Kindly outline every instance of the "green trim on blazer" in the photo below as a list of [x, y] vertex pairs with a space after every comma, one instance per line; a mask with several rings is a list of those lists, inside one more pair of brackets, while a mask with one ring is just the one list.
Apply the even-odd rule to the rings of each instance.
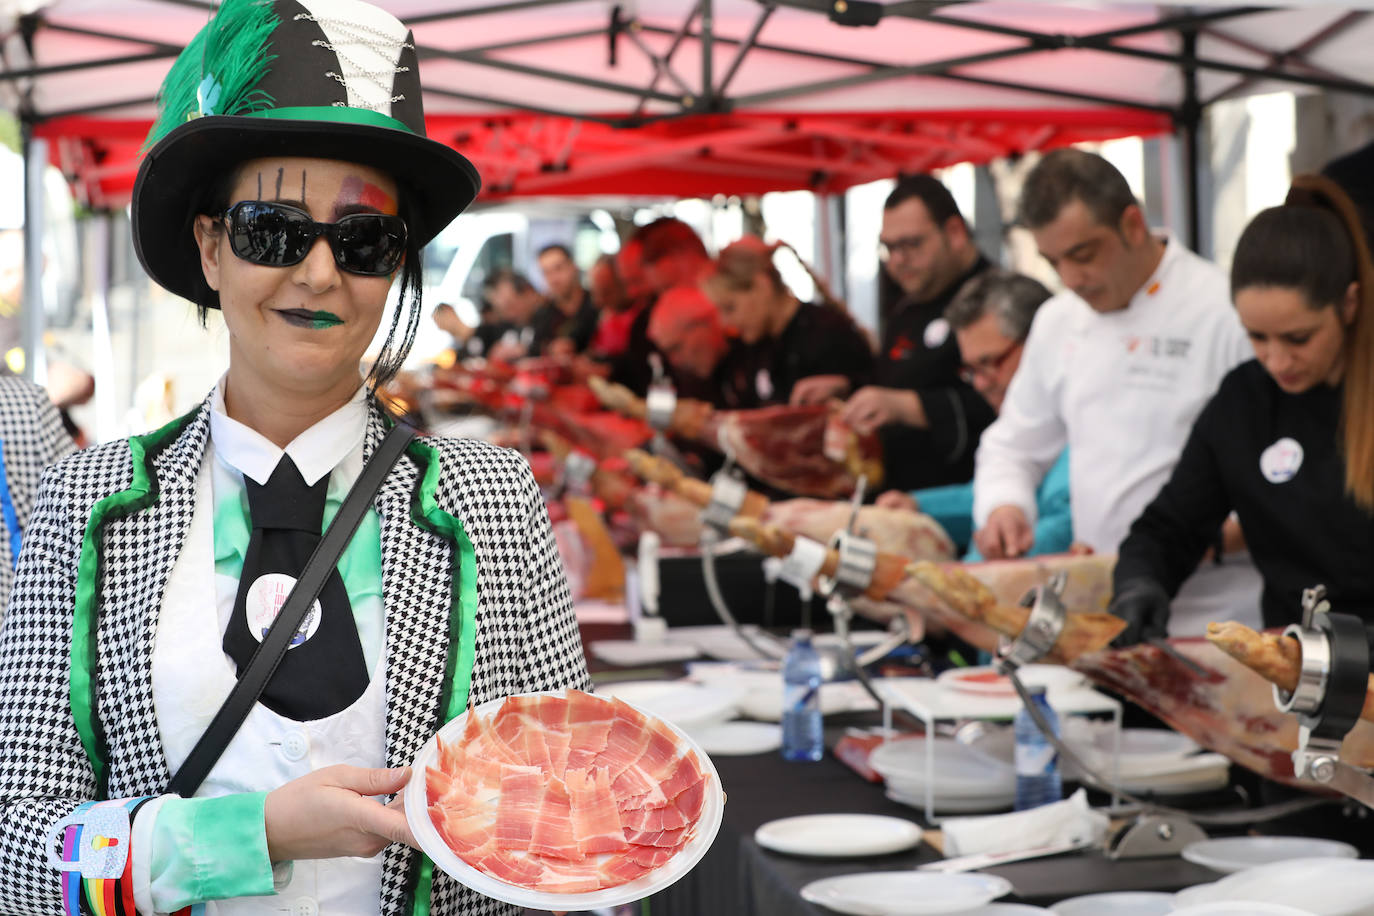
[[[408, 452], [423, 469], [412, 499], [411, 518], [416, 525], [453, 543], [457, 549], [458, 569], [457, 589], [453, 591], [449, 622], [449, 647], [438, 712], [441, 726], [466, 710], [475, 658], [475, 622], [477, 607], [475, 552], [460, 520], [440, 508], [435, 497], [441, 470], [441, 459], [437, 449], [417, 438], [408, 447]], [[410, 913], [414, 916], [428, 916], [431, 904], [434, 864], [428, 856], [420, 854], [418, 867], [412, 872]]]
[[108, 746], [99, 717], [95, 698], [98, 662], [97, 635], [99, 616], [97, 593], [102, 567], [102, 528], [110, 521], [128, 516], [155, 503], [159, 495], [157, 478], [151, 462], [161, 450], [176, 439], [202, 410], [198, 407], [152, 433], [129, 438], [133, 478], [129, 488], [106, 496], [93, 506], [84, 533], [77, 573], [69, 681], [70, 700], [77, 730], [97, 780], [97, 798], [106, 798], [108, 783], [107, 762]]

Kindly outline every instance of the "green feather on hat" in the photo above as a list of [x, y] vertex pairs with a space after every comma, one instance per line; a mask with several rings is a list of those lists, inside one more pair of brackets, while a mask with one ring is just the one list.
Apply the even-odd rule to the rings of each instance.
[[272, 96], [254, 89], [275, 57], [271, 52], [270, 39], [279, 23], [271, 0], [224, 0], [215, 15], [178, 56], [159, 90], [159, 113], [144, 144], [146, 152], [177, 126], [199, 117], [214, 115], [241, 115], [271, 107]]

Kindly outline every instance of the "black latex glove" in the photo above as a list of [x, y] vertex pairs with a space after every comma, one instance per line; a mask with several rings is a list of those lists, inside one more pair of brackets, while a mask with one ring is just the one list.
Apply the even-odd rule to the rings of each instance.
[[1108, 607], [1108, 612], [1126, 622], [1127, 626], [1111, 645], [1117, 648], [1125, 648], [1153, 638], [1162, 638], [1166, 636], [1170, 609], [1170, 599], [1162, 586], [1154, 579], [1137, 579], [1121, 584]]

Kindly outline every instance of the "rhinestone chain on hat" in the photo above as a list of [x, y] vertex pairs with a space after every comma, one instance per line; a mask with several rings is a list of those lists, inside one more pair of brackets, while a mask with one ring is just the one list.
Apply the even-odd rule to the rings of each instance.
[[[310, 21], [318, 24], [324, 29], [344, 32], [358, 44], [365, 46], [382, 58], [390, 57], [396, 44], [394, 36], [351, 20], [323, 17], [316, 17], [306, 13], [299, 13], [294, 16], [294, 21]], [[384, 89], [390, 85], [395, 74], [409, 72], [411, 68], [404, 66], [396, 66], [381, 70], [369, 70], [361, 67], [356, 59], [346, 54], [333, 44], [323, 39], [312, 40], [312, 46], [324, 48], [355, 67], [358, 77], [374, 81], [378, 87]], [[347, 88], [346, 78], [338, 72], [330, 70], [323, 75], [335, 80]], [[390, 104], [405, 100], [405, 94], [399, 94], [390, 98]], [[379, 103], [366, 106], [383, 114], [387, 113]], [[413, 42], [405, 41], [400, 46], [405, 49], [414, 50]], [[335, 102], [334, 106], [347, 107], [347, 102]]]

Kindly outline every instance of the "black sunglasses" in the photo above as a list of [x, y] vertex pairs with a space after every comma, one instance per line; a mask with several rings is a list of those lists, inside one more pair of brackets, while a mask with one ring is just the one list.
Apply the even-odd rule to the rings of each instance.
[[300, 263], [321, 234], [327, 239], [338, 267], [348, 272], [368, 276], [384, 276], [393, 273], [405, 254], [408, 228], [399, 216], [376, 213], [351, 214], [333, 223], [316, 222], [304, 210], [285, 204], [263, 201], [240, 201], [225, 211], [222, 216], [228, 223], [231, 249], [239, 258], [258, 265], [284, 267]]

